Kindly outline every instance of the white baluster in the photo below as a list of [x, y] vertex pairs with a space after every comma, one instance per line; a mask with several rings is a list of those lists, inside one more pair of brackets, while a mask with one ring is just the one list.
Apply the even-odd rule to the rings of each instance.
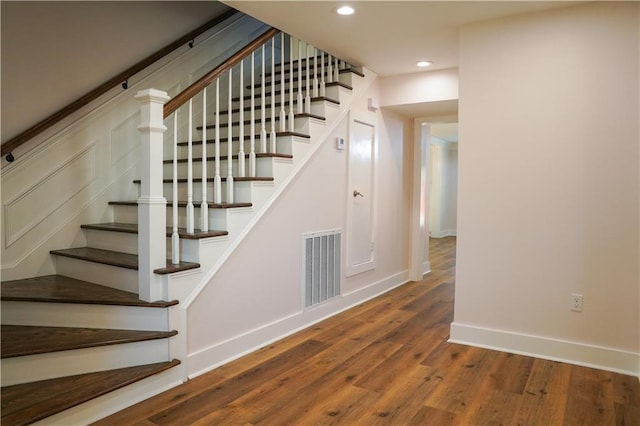
[[[239, 96], [240, 101], [239, 108], [239, 140], [238, 163], [238, 177], [246, 177], [245, 164], [244, 137], [244, 66], [244, 60], [240, 60], [240, 66], [239, 89]], [[229, 162], [231, 163], [233, 159], [229, 158]], [[231, 116], [231, 109], [229, 113]]]
[[336, 56], [336, 61], [334, 69], [334, 82], [339, 82], [339, 73], [340, 61]]
[[270, 135], [271, 145], [270, 145], [272, 154], [276, 152], [276, 127], [275, 120], [276, 122], [275, 101], [276, 96], [275, 89], [275, 85], [273, 81], [275, 74], [275, 47], [276, 37], [274, 36], [271, 41], [271, 74], [272, 78], [271, 91], [271, 131]]
[[234, 203], [234, 184], [232, 168], [233, 135], [232, 126], [233, 128], [232, 117], [232, 69], [229, 70], [228, 95], [228, 125], [227, 162], [227, 176], [226, 180], [227, 186], [226, 185], [227, 193], [227, 203]]
[[193, 149], [192, 151], [193, 140], [192, 105], [192, 99], [190, 99], [188, 106], [188, 148], [187, 171], [187, 191], [186, 220], [186, 233], [194, 233], [194, 216], [193, 193]]
[[203, 91], [203, 111], [202, 118], [203, 116], [202, 149], [202, 173], [201, 171], [202, 200], [200, 208], [201, 212], [201, 231], [208, 232], [208, 215], [207, 192], [207, 121], [206, 117], [207, 109], [206, 105], [207, 95], [206, 86]]
[[313, 57], [314, 61], [313, 74], [313, 93], [312, 95], [315, 99], [319, 95], [318, 88], [317, 67], [317, 48], [313, 46]]
[[297, 74], [298, 78], [297, 93], [297, 113], [299, 114], [303, 112], [303, 105], [302, 82], [302, 44], [302, 40], [298, 40], [298, 70]]
[[294, 130], [294, 117], [295, 119], [294, 110], [294, 76], [293, 59], [294, 55], [293, 46], [293, 38], [289, 35], [290, 45], [289, 72], [289, 124], [288, 128], [292, 133]]
[[321, 97], [325, 97], [326, 93], [325, 80], [325, 60], [324, 58], [325, 52], [321, 50], [320, 52], [321, 54], [321, 72], [320, 91], [320, 95]]
[[255, 141], [255, 79], [254, 71], [255, 67], [255, 52], [251, 52], [251, 74], [250, 83], [251, 87], [250, 94], [251, 99], [250, 104], [250, 142], [249, 165], [249, 177], [256, 177], [256, 164]]
[[173, 112], [173, 125], [174, 129], [173, 140], [173, 172], [172, 193], [172, 230], [171, 241], [172, 249], [171, 254], [172, 264], [179, 264], [180, 260], [180, 249], [178, 227], [178, 149], [178, 111]]
[[[281, 35], [281, 56], [280, 63], [281, 79], [280, 77], [281, 96], [280, 121], [280, 131], [283, 132], [286, 130], [286, 117], [287, 115], [285, 109], [286, 92], [285, 75], [284, 60], [285, 62], [285, 36], [284, 31]], [[275, 76], [272, 76], [272, 85], [275, 84]]]
[[220, 102], [219, 95], [220, 91], [219, 86], [220, 79], [216, 78], [216, 97], [215, 104], [216, 102], [215, 125], [215, 161], [214, 192], [214, 202], [219, 205], [222, 201], [222, 191], [220, 167]]
[[311, 100], [310, 85], [311, 81], [310, 70], [310, 64], [311, 60], [309, 56], [309, 45], [307, 44], [305, 53], [306, 59], [306, 89], [304, 107], [304, 113], [310, 113], [310, 104]]
[[261, 129], [260, 136], [261, 152], [264, 153], [267, 151], [267, 145], [266, 118], [266, 111], [265, 82], [265, 71], [266, 73], [265, 64], [265, 46], [263, 43], [262, 47], [261, 70]]
[[328, 58], [327, 75], [327, 79], [329, 83], [332, 83], [333, 81], [333, 67], [332, 62], [333, 58], [332, 55], [328, 54]]

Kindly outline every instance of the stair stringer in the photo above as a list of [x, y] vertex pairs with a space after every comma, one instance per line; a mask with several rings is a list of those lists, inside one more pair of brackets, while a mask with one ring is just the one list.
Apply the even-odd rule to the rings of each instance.
[[[310, 140], [303, 144], [296, 144], [293, 149], [293, 159], [286, 169], [274, 171], [275, 177], [273, 183], [252, 183], [252, 208], [234, 209], [228, 212], [227, 225], [229, 236], [200, 240], [199, 255], [200, 270], [195, 274], [173, 274], [165, 277], [168, 296], [182, 301], [176, 309], [186, 311], [252, 229], [268, 211], [290, 184], [309, 162], [325, 140], [330, 136], [341, 121], [345, 118], [354, 102], [363, 95], [375, 80], [377, 76], [369, 70], [364, 70], [365, 78], [355, 78], [352, 91], [341, 87], [339, 109], [329, 113], [324, 125], [310, 124]], [[270, 186], [269, 191], [261, 192], [261, 188]]]

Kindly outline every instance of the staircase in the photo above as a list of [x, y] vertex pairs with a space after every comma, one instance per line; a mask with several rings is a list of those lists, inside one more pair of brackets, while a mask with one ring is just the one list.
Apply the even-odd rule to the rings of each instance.
[[[343, 62], [334, 74], [330, 69], [331, 57], [312, 48], [313, 55], [292, 55], [276, 63], [274, 46], [280, 35], [271, 40], [271, 69], [256, 66], [254, 82], [240, 76], [241, 90], [216, 93], [228, 97], [204, 118], [189, 118], [188, 122], [173, 125], [189, 136], [175, 140], [176, 159], [167, 154], [160, 165], [163, 180], [158, 184], [167, 200], [165, 221], [159, 235], [167, 244], [162, 249], [166, 262], [150, 271], [152, 284], [161, 286], [145, 298], [140, 290], [144, 256], [137, 223], [142, 223], [137, 200], [113, 200], [108, 203], [112, 211], [113, 222], [82, 224], [88, 246], [60, 248], [49, 252], [55, 260], [56, 274], [1, 282], [2, 323], [2, 359], [1, 420], [3, 425], [25, 425], [40, 421], [44, 424], [85, 424], [187, 380], [185, 301], [196, 297], [224, 261], [313, 154], [347, 112], [353, 97], [354, 85], [363, 85], [365, 74]], [[131, 182], [144, 198], [144, 177]], [[165, 150], [171, 152], [171, 135], [165, 134]], [[171, 128], [169, 117], [164, 123]]]

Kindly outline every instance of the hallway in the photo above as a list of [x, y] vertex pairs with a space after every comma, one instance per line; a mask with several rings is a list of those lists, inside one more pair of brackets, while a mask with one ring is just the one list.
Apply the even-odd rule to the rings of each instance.
[[534, 425], [583, 424], [593, 425], [640, 424], [640, 385], [635, 377], [522, 356], [448, 343], [449, 325], [453, 318], [453, 309], [456, 237], [432, 239], [430, 247], [432, 272], [421, 281], [409, 283], [289, 337], [101, 421], [96, 424], [185, 425], [285, 424], [400, 425], [473, 425], [506, 424]]

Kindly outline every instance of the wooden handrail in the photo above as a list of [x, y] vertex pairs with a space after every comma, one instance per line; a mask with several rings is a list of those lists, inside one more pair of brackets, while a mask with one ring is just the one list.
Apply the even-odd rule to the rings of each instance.
[[271, 28], [238, 51], [222, 64], [215, 68], [211, 71], [192, 84], [164, 105], [164, 118], [166, 118], [188, 101], [213, 82], [218, 77], [238, 63], [271, 38], [281, 31], [275, 28]]
[[9, 140], [1, 145], [1, 155], [4, 156], [11, 153], [15, 149], [26, 142], [52, 126], [118, 85], [124, 82], [134, 75], [191, 40], [239, 12], [233, 9], [228, 11], [204, 24], [154, 53], [114, 77], [65, 107]]

